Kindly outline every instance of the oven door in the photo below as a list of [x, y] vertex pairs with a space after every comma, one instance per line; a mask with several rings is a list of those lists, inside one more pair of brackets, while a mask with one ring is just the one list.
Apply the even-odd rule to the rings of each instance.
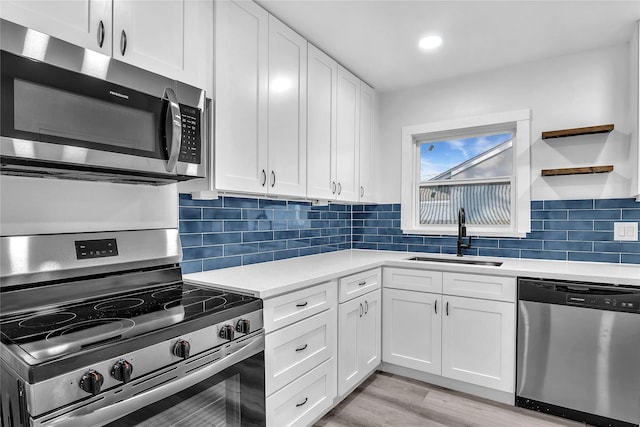
[[[91, 404], [70, 411], [67, 407], [31, 421], [33, 426], [75, 426], [79, 427], [94, 426], [123, 427], [139, 426], [160, 427], [179, 426], [183, 427], [202, 426], [256, 426], [265, 427], [264, 330], [239, 342], [232, 343], [207, 355], [196, 355], [180, 363], [180, 366], [167, 368], [142, 379], [125, 385], [134, 389], [108, 392]], [[136, 387], [150, 387], [143, 392], [135, 391]], [[215, 352], [231, 352], [225, 356], [215, 355]], [[214, 361], [205, 364], [207, 357]]]
[[14, 54], [3, 50], [1, 60], [2, 77], [1, 148], [3, 173], [13, 172], [28, 176], [28, 171], [56, 171], [59, 177], [61, 170], [76, 171], [72, 178], [124, 171], [130, 171], [133, 175], [165, 177], [173, 177], [168, 182], [187, 179], [186, 175], [203, 176], [201, 147], [203, 116], [202, 109], [180, 104], [174, 89], [177, 83], [168, 79], [162, 93], [154, 96], [98, 78]]

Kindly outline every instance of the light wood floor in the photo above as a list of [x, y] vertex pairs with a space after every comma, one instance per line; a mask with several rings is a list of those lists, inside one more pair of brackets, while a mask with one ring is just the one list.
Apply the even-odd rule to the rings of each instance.
[[474, 426], [509, 427], [521, 426], [526, 427], [576, 427], [584, 424], [491, 401], [392, 374], [376, 372], [342, 402], [316, 423], [314, 427], [372, 427], [377, 426], [414, 427], [470, 427]]

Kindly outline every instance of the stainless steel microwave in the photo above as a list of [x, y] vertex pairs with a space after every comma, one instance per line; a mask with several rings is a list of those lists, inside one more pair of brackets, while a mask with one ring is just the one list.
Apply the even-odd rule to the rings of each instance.
[[1, 20], [1, 47], [0, 170], [4, 174], [159, 185], [206, 176], [211, 103], [204, 90], [146, 71], [95, 52], [79, 47], [7, 21]]

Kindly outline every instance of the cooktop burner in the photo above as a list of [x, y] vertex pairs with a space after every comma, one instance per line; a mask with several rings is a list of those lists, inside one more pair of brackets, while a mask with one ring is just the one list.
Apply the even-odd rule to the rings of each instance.
[[85, 349], [97, 347], [106, 343], [111, 343], [174, 326], [230, 309], [257, 299], [251, 297], [196, 285], [180, 283], [168, 286], [148, 288], [118, 296], [111, 296], [66, 304], [45, 313], [30, 312], [12, 316], [0, 320], [1, 339], [4, 344], [18, 346], [32, 358], [43, 361], [51, 358], [72, 354]]
[[41, 314], [30, 317], [20, 321], [18, 326], [28, 328], [35, 328], [50, 327], [55, 325], [59, 325], [71, 321], [77, 317], [76, 313], [67, 312], [61, 311], [63, 312], [57, 312], [45, 314]]
[[134, 308], [144, 304], [144, 299], [138, 298], [121, 298], [123, 299], [118, 299], [99, 303], [94, 306], [95, 310], [102, 311], [118, 311], [120, 310]]

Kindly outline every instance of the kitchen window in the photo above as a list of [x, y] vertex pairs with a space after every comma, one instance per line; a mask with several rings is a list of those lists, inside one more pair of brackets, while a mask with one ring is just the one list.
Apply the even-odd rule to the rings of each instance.
[[523, 237], [530, 229], [530, 110], [509, 112], [413, 126], [403, 128], [402, 153], [402, 229], [404, 233], [421, 234], [457, 234], [457, 210], [465, 208], [468, 233], [478, 236], [506, 236]]

